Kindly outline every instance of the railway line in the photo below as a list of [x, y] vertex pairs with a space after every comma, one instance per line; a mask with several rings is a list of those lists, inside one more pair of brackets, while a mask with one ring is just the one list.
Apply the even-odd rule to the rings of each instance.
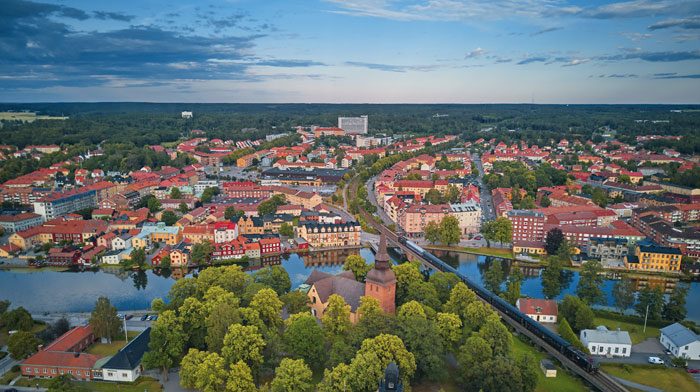
[[[518, 332], [526, 336], [552, 356], [557, 359], [566, 367], [576, 374], [580, 376], [600, 391], [621, 392], [628, 392], [628, 390], [611, 377], [602, 371], [590, 372], [583, 368], [573, 361], [563, 353], [507, 314], [497, 308], [492, 306], [493, 309], [498, 312], [504, 321]], [[360, 206], [360, 214], [365, 221], [381, 234], [383, 233], [389, 241], [393, 243], [407, 255], [419, 260], [424, 264], [435, 270], [441, 270], [440, 266], [408, 246], [399, 241], [399, 236], [381, 223], [376, 221], [375, 218]], [[359, 178], [356, 176], [350, 184], [350, 196], [354, 198]], [[486, 298], [475, 291], [479, 299], [487, 303], [490, 303]], [[457, 274], [463, 281], [467, 278], [458, 273]]]

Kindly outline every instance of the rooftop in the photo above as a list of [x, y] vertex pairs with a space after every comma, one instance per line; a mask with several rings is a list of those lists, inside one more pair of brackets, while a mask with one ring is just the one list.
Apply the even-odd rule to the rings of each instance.
[[628, 332], [626, 331], [615, 330], [611, 331], [604, 327], [599, 327], [593, 330], [589, 329], [585, 329], [581, 331], [581, 338], [586, 340], [587, 342], [617, 344], [624, 344], [631, 345], [632, 343]]
[[660, 329], [661, 334], [666, 336], [677, 346], [681, 346], [698, 341], [700, 337], [686, 327], [678, 323], [675, 323]]

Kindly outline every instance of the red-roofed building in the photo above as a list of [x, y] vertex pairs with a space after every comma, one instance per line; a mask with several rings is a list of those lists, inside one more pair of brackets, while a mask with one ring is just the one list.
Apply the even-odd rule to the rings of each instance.
[[538, 322], [557, 323], [558, 309], [556, 300], [550, 300], [534, 298], [519, 298], [516, 302], [516, 307], [523, 313], [532, 319]]
[[52, 378], [64, 374], [68, 374], [73, 378], [86, 380], [97, 379], [102, 379], [102, 370], [96, 368], [97, 361], [105, 357], [101, 355], [88, 354], [83, 351], [97, 339], [89, 325], [87, 326], [78, 326], [73, 328], [47, 346], [39, 349], [37, 353], [22, 362], [20, 366], [22, 375], [27, 377]]
[[258, 241], [260, 245], [260, 251], [263, 256], [267, 254], [275, 253], [279, 253], [281, 250], [281, 242], [279, 238], [263, 238]]

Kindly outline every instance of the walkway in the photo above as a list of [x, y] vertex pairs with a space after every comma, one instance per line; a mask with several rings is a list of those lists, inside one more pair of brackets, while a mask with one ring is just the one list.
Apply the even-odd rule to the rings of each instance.
[[640, 390], [650, 392], [666, 392], [666, 391], [633, 382], [620, 378], [612, 376], [611, 377], [613, 378], [623, 385], [634, 388]]

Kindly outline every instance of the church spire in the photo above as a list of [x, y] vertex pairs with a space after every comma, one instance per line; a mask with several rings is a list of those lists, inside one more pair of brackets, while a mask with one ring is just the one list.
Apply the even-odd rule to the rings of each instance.
[[380, 237], [380, 241], [376, 256], [375, 257], [375, 269], [386, 269], [390, 268], [390, 259], [387, 251], [386, 242], [386, 237], [383, 232]]

